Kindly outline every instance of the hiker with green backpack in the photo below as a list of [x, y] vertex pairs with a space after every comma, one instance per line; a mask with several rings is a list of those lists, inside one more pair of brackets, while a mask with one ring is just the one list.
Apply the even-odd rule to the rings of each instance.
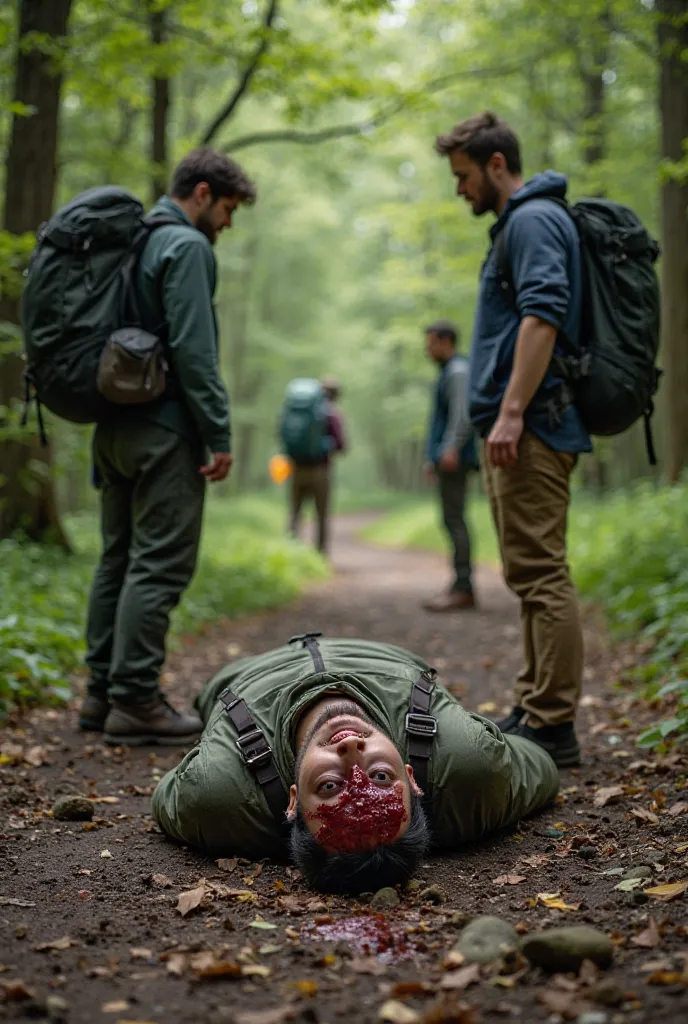
[[330, 375], [319, 381], [308, 378], [297, 378], [289, 382], [280, 412], [279, 435], [284, 454], [288, 456], [292, 464], [289, 527], [292, 536], [298, 537], [303, 506], [312, 500], [317, 522], [317, 549], [323, 554], [327, 553], [329, 542], [329, 514], [331, 490], [331, 457], [346, 450], [343, 419], [336, 406], [341, 390], [338, 380]]
[[649, 419], [659, 375], [655, 367], [659, 338], [659, 291], [654, 265], [659, 249], [633, 212], [611, 201], [595, 199], [566, 204], [567, 178], [550, 170], [523, 180], [519, 142], [511, 127], [488, 111], [460, 123], [436, 140], [436, 152], [448, 157], [459, 195], [469, 203], [475, 216], [494, 213], [490, 248], [482, 268], [469, 365], [469, 416], [484, 445], [484, 480], [499, 541], [506, 583], [521, 601], [525, 664], [516, 681], [512, 713], [497, 723], [504, 733], [520, 735], [542, 745], [561, 768], [580, 764], [580, 750], [574, 726], [583, 669], [583, 639], [579, 607], [567, 560], [566, 532], [571, 476], [580, 453], [591, 451], [590, 435], [617, 435], [644, 416], [649, 454], [653, 461]]
[[66, 420], [97, 423], [93, 441], [94, 476], [101, 500], [102, 552], [91, 590], [86, 633], [89, 682], [79, 721], [82, 729], [102, 732], [110, 744], [185, 743], [198, 736], [203, 726], [196, 715], [174, 711], [159, 690], [169, 616], [194, 573], [199, 545], [206, 483], [224, 480], [232, 465], [228, 396], [219, 371], [218, 335], [213, 302], [217, 271], [213, 245], [239, 205], [255, 202], [255, 188], [236, 163], [207, 147], [188, 154], [175, 170], [169, 196], [163, 196], [146, 218], [136, 197], [116, 187], [95, 188], [75, 198], [40, 229], [25, 288], [22, 313], [28, 366], [27, 385], [35, 390], [42, 433], [41, 404]]

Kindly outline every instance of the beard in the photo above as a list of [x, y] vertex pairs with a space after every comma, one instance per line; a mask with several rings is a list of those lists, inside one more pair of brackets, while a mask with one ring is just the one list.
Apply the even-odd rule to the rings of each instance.
[[473, 207], [473, 212], [474, 216], [479, 217], [489, 212], [496, 212], [498, 204], [499, 196], [497, 190], [488, 177], [487, 173], [483, 171], [480, 193]]
[[346, 699], [327, 705], [323, 709], [305, 735], [297, 755], [295, 767], [295, 778], [297, 785], [304, 756], [315, 735], [323, 726], [336, 717], [343, 715], [353, 716], [374, 728], [375, 724], [362, 708], [355, 702]]
[[195, 226], [210, 242], [214, 246], [217, 239], [217, 232], [212, 222], [208, 213], [200, 213]]

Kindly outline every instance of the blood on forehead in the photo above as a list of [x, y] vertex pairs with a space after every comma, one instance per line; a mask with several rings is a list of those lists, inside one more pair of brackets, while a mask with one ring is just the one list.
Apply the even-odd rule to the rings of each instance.
[[353, 766], [348, 776], [346, 787], [335, 804], [319, 804], [315, 812], [308, 813], [308, 818], [322, 822], [315, 837], [320, 845], [338, 852], [354, 852], [392, 842], [407, 817], [399, 785], [383, 788], [376, 786], [358, 766]]

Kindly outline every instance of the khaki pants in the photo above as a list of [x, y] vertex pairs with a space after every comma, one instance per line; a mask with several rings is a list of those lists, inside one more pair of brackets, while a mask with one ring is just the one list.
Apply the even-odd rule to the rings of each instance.
[[329, 466], [325, 463], [315, 465], [294, 465], [292, 478], [290, 532], [294, 536], [298, 536], [301, 513], [304, 501], [313, 499], [317, 518], [317, 547], [320, 552], [325, 553], [328, 545], [328, 521], [330, 486]]
[[554, 451], [527, 430], [520, 441], [518, 463], [509, 469], [492, 467], [483, 459], [485, 485], [497, 532], [506, 584], [520, 599], [524, 643], [525, 665], [515, 683], [515, 702], [527, 712], [526, 723], [532, 726], [553, 725], [574, 721], [579, 696], [583, 666], [583, 641], [580, 611], [567, 560], [566, 536], [570, 476], [578, 458], [575, 454]]

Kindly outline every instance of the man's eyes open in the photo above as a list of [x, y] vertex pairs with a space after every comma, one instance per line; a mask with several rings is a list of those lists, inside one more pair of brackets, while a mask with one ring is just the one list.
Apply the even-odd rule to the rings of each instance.
[[341, 781], [333, 779], [326, 779], [319, 783], [317, 788], [318, 792], [324, 795], [331, 795], [337, 792], [341, 789], [343, 784]]
[[381, 786], [390, 786], [395, 780], [393, 773], [387, 769], [381, 768], [375, 768], [369, 774], [369, 776], [374, 783]]

